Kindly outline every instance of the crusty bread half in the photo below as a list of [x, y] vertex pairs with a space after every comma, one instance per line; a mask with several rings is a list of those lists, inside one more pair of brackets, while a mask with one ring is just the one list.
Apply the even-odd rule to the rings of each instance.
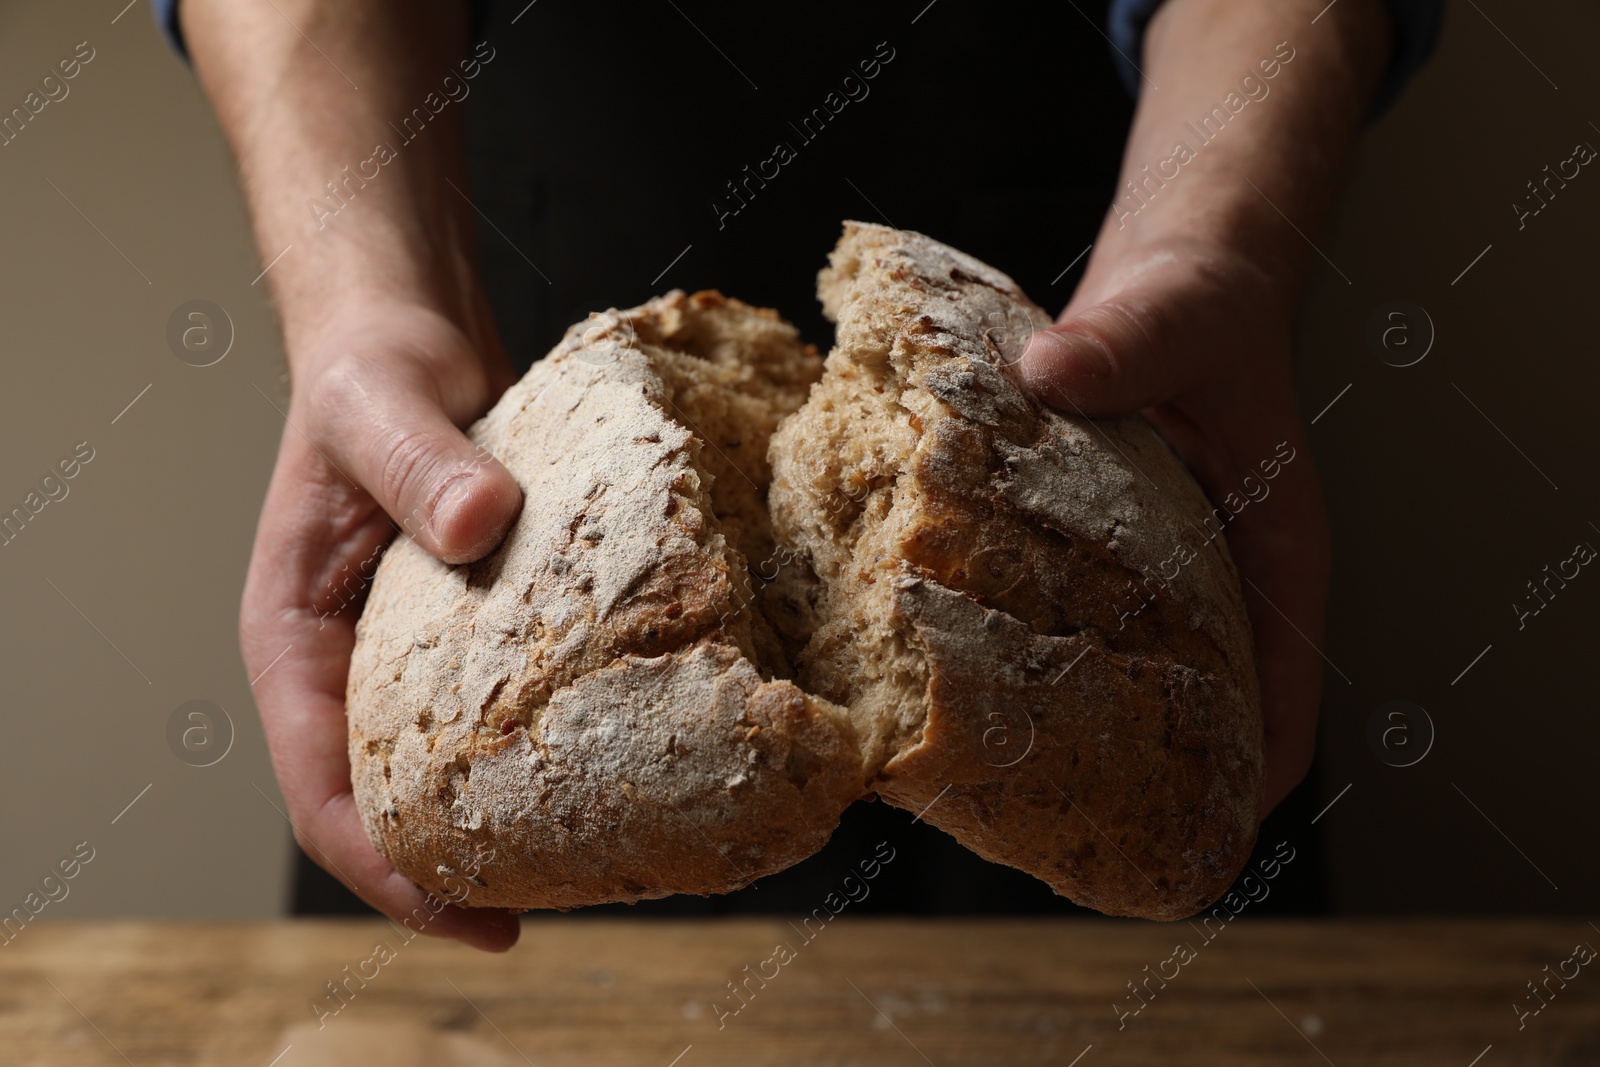
[[[1109, 913], [1176, 919], [1219, 897], [1249, 857], [1261, 799], [1261, 725], [1248, 621], [1223, 538], [1195, 537], [1211, 510], [1191, 476], [1142, 419], [1086, 421], [1044, 409], [1015, 380], [1014, 364], [1029, 333], [1050, 321], [1004, 274], [919, 234], [850, 222], [818, 286], [838, 339], [825, 364], [777, 315], [712, 293], [672, 294], [580, 324], [469, 432], [522, 483], [527, 504], [503, 546], [475, 565], [445, 566], [405, 539], [384, 556], [359, 625], [348, 690], [352, 781], [367, 833], [402, 873], [436, 894], [471, 871], [467, 905], [563, 908], [684, 893], [725, 893], [820, 849], [848, 803], [873, 792], [946, 830], [982, 856], [1029, 871], [1072, 899]], [[1171, 577], [1174, 548], [1204, 541]]]
[[598, 902], [729, 891], [809, 856], [825, 843], [843, 809], [864, 792], [863, 768], [848, 716], [794, 687], [770, 628], [754, 609], [749, 563], [773, 552], [764, 498], [767, 441], [778, 420], [800, 405], [821, 361], [777, 315], [711, 294], [673, 294], [577, 325], [469, 433], [513, 472], [526, 495], [522, 514], [499, 550], [473, 565], [446, 566], [406, 539], [384, 554], [359, 623], [347, 694], [353, 783], [364, 825], [379, 850], [406, 876], [438, 895], [473, 871], [466, 903], [476, 906], [569, 908]]
[[1222, 894], [1249, 858], [1261, 803], [1262, 730], [1249, 624], [1233, 565], [1218, 536], [1167, 580], [1175, 547], [1205, 542], [1210, 507], [1194, 479], [1143, 419], [1091, 420], [1061, 415], [1035, 402], [1012, 373], [1030, 333], [1051, 323], [1006, 275], [922, 235], [851, 222], [819, 280], [819, 298], [838, 329], [822, 381], [773, 439], [770, 505], [779, 539], [799, 550], [816, 580], [787, 593], [800, 609], [769, 611], [791, 646], [800, 686], [851, 710], [877, 794], [946, 830], [980, 855], [1031, 872], [1071, 899], [1108, 913], [1173, 918], [1194, 913]]

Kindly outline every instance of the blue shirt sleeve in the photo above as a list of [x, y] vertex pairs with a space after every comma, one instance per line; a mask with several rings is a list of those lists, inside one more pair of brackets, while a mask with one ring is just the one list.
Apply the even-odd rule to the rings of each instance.
[[[153, 0], [152, 9], [159, 27], [173, 49], [187, 60], [188, 56], [179, 21], [179, 0]], [[488, 19], [490, 0], [470, 0], [471, 16], [471, 40], [480, 40]]]
[[[1370, 117], [1378, 118], [1397, 100], [1408, 81], [1430, 58], [1439, 36], [1445, 0], [1386, 0], [1393, 21], [1394, 39], [1389, 63], [1376, 95]], [[1147, 24], [1164, 0], [1111, 0], [1108, 16], [1108, 33], [1117, 53], [1114, 58], [1118, 71], [1130, 93], [1138, 96], [1143, 33]]]
[[153, 0], [152, 9], [159, 27], [171, 46], [182, 55], [187, 56], [177, 16], [177, 0]]

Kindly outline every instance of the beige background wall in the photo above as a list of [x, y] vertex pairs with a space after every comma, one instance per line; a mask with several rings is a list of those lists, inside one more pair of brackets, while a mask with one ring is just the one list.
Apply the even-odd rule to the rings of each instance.
[[[0, 905], [8, 912], [79, 841], [96, 850], [59, 908], [73, 915], [265, 915], [278, 910], [286, 896], [287, 826], [255, 787], [279, 800], [235, 642], [235, 613], [259, 504], [283, 419], [254, 387], [281, 404], [286, 393], [279, 342], [255, 275], [260, 272], [224, 146], [187, 70], [167, 52], [142, 1], [112, 25], [122, 3], [7, 3], [0, 13], [0, 108], [16, 107], [54, 64], [87, 39], [95, 53], [60, 102], [49, 104], [0, 155], [0, 338], [7, 356], [0, 396], [0, 500], [9, 511], [76, 442], [89, 441], [95, 457], [0, 555], [4, 737], [0, 749]], [[238, 332], [232, 351], [216, 366], [196, 369], [177, 360], [165, 342], [166, 319], [177, 304], [207, 298], [227, 309]], [[173, 708], [198, 697], [226, 708], [238, 732], [232, 751], [213, 768], [188, 767], [169, 751], [164, 732]], [[147, 784], [152, 787], [114, 826], [111, 821]]]
[[[1581, 538], [1600, 544], [1595, 468], [1594, 240], [1600, 215], [1600, 170], [1586, 169], [1519, 233], [1509, 204], [1544, 167], [1568, 157], [1579, 139], [1600, 145], [1591, 43], [1600, 37], [1600, 11], [1572, 0], [1532, 8], [1489, 0], [1452, 6], [1440, 54], [1393, 114], [1371, 131], [1336, 225], [1317, 242], [1333, 265], [1318, 270], [1303, 329], [1301, 401], [1309, 417], [1350, 386], [1312, 429], [1331, 500], [1338, 556], [1319, 789], [1336, 804], [1324, 818], [1336, 904], [1348, 909], [1583, 910], [1596, 902], [1595, 806], [1586, 791], [1600, 739], [1592, 677], [1600, 578], [1585, 574], [1519, 633], [1509, 602]], [[276, 913], [285, 902], [289, 837], [235, 642], [235, 613], [256, 515], [281, 426], [288, 383], [227, 153], [186, 69], [164, 49], [142, 0], [122, 16], [112, 3], [12, 3], [0, 9], [0, 109], [16, 107], [45, 73], [87, 39], [96, 57], [0, 156], [0, 335], [7, 356], [0, 396], [0, 509], [19, 505], [53, 463], [87, 440], [95, 457], [1, 554], [0, 910], [8, 910], [82, 840], [96, 850], [59, 909], [72, 915], [250, 916]], [[1432, 715], [1437, 742], [1422, 763], [1401, 770], [1381, 764], [1365, 739], [1370, 712], [1388, 699], [1414, 700]], [[1426, 360], [1403, 370], [1380, 363], [1364, 337], [1372, 310], [1397, 297], [1423, 305], [1439, 335]], [[224, 307], [237, 335], [226, 359], [202, 369], [178, 361], [164, 339], [169, 313], [193, 298]], [[220, 763], [199, 769], [175, 757], [165, 735], [172, 710], [195, 698], [226, 709], [237, 737]]]

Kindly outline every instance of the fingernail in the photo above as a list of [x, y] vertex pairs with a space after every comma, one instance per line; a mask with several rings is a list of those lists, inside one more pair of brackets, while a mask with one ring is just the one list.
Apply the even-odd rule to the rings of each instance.
[[484, 466], [455, 476], [447, 485], [435, 505], [429, 524], [440, 557], [448, 562], [461, 563], [478, 559], [495, 548], [501, 542], [520, 510], [521, 498], [515, 482], [501, 477], [495, 469]]
[[470, 473], [465, 473], [456, 476], [449, 482], [435, 504], [429, 520], [429, 528], [435, 539], [442, 544], [446, 531], [454, 524], [459, 512], [466, 506], [472, 490], [472, 478]]

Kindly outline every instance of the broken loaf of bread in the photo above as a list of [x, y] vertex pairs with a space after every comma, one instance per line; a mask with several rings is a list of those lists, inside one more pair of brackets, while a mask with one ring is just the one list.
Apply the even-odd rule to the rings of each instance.
[[669, 295], [580, 324], [469, 432], [519, 479], [527, 503], [501, 548], [478, 563], [449, 567], [403, 539], [382, 560], [360, 622], [348, 685], [351, 766], [358, 809], [375, 846], [407, 877], [436, 894], [465, 883], [465, 905], [526, 909], [730, 891], [804, 859], [825, 844], [846, 805], [872, 793], [918, 814], [987, 858], [1031, 872], [1065, 896], [1108, 913], [1177, 919], [1218, 898], [1249, 857], [1261, 802], [1262, 729], [1248, 620], [1223, 538], [1213, 537], [1172, 575], [1164, 565], [1212, 511], [1188, 472], [1141, 418], [1088, 421], [1047, 410], [1018, 386], [1012, 368], [1029, 333], [1050, 321], [1003, 273], [918, 234], [851, 222], [820, 278], [820, 296], [838, 336], [825, 364], [778, 315], [710, 292]]

